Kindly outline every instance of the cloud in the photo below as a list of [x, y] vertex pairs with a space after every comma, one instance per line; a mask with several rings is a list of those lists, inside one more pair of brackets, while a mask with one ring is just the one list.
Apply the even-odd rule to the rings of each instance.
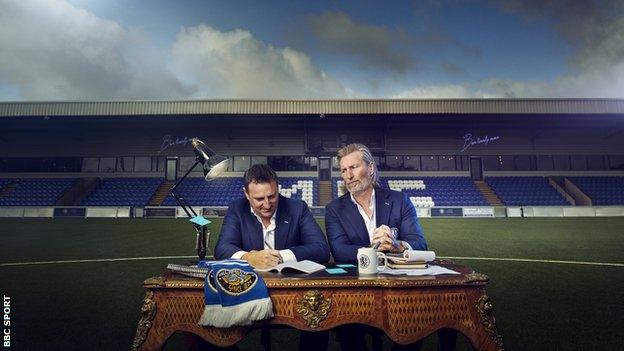
[[400, 99], [419, 98], [551, 98], [624, 98], [624, 63], [620, 63], [611, 67], [599, 69], [592, 68], [576, 75], [569, 75], [561, 76], [551, 82], [526, 82], [498, 79], [491, 79], [472, 84], [432, 85], [426, 85], [403, 91], [391, 97]]
[[476, 90], [471, 85], [457, 84], [451, 84], [447, 85], [427, 85], [418, 87], [398, 93], [390, 98], [395, 99], [429, 99], [452, 98], [462, 99], [469, 98], [495, 98], [496, 96], [484, 91]]
[[250, 32], [239, 29], [228, 32], [222, 32], [206, 25], [182, 29], [172, 47], [173, 54], [177, 69], [181, 77], [197, 86], [199, 90], [197, 95], [221, 98], [264, 98], [268, 99], [285, 98], [337, 98], [346, 97], [347, 92], [341, 84], [315, 66], [307, 55], [289, 48], [280, 49], [263, 43], [253, 37]]
[[439, 64], [442, 70], [448, 74], [448, 75], [455, 76], [463, 76], [467, 75], [467, 73], [465, 69], [458, 65], [454, 63], [444, 60]]
[[[523, 16], [527, 21], [550, 20], [560, 35], [571, 44], [574, 50], [568, 61], [574, 72], [560, 76], [552, 81], [536, 82], [524, 82], [493, 78], [480, 82], [449, 85], [429, 85], [415, 87], [394, 95], [395, 98], [620, 98], [624, 98], [624, 2], [620, 0], [502, 0], [494, 2], [506, 10]], [[453, 66], [441, 66], [448, 71]]]
[[466, 44], [458, 38], [450, 33], [444, 28], [436, 25], [432, 25], [433, 28], [429, 29], [423, 36], [424, 47], [427, 47], [428, 50], [435, 49], [442, 49], [446, 47], [456, 48], [465, 55], [468, 59], [475, 60], [480, 60], [483, 54], [481, 48], [479, 47]]
[[414, 66], [417, 61], [400, 47], [407, 47], [408, 38], [404, 33], [381, 26], [375, 26], [356, 22], [343, 12], [326, 12], [321, 15], [308, 17], [313, 32], [323, 48], [336, 53], [352, 55], [360, 57], [364, 66], [384, 68], [396, 73], [403, 73]]
[[15, 87], [24, 100], [51, 100], [62, 99], [75, 100], [98, 99], [177, 98], [188, 96], [193, 92], [162, 67], [162, 63], [141, 53], [146, 44], [146, 38], [135, 32], [124, 29], [116, 22], [100, 18], [91, 13], [59, 0], [36, 0], [30, 1], [6, 0], [0, 2], [0, 23], [4, 24], [0, 35], [0, 45], [2, 52], [0, 59], [0, 83]]
[[596, 68], [624, 62], [624, 2], [619, 0], [502, 0], [498, 4], [508, 11], [520, 14], [528, 20], [534, 20], [544, 18], [553, 19], [556, 28], [563, 38], [572, 44], [576, 50], [569, 63], [582, 70]]

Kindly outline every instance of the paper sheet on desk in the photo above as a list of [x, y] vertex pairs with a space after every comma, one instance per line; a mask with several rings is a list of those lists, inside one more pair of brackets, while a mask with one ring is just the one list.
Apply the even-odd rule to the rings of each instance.
[[416, 261], [429, 262], [435, 260], [436, 255], [434, 251], [407, 250], [406, 249], [403, 253], [403, 260], [407, 261], [408, 262]]
[[388, 269], [379, 272], [379, 274], [400, 275], [418, 276], [431, 275], [451, 274], [455, 275], [461, 273], [439, 266], [429, 265], [429, 267], [424, 269]]

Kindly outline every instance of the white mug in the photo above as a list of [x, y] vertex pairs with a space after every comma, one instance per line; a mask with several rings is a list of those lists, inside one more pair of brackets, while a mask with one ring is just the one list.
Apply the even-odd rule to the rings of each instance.
[[385, 255], [381, 252], [378, 252], [377, 249], [370, 247], [363, 247], [358, 249], [357, 257], [358, 263], [358, 270], [359, 274], [375, 274], [386, 269], [387, 260]]

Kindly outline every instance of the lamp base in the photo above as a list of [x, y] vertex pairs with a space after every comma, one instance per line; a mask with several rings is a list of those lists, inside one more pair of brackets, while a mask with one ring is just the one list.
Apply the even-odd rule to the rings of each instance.
[[207, 226], [203, 226], [196, 228], [197, 230], [197, 239], [196, 244], [197, 254], [200, 261], [204, 260], [206, 259], [207, 249], [207, 245], [208, 241], [209, 233], [206, 227]]

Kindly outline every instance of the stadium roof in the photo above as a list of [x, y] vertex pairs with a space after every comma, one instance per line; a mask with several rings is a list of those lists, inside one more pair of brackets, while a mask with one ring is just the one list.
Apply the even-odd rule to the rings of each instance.
[[286, 114], [624, 114], [624, 100], [620, 99], [434, 99], [420, 99], [416, 100], [198, 100], [176, 101], [79, 101], [57, 102], [0, 102], [0, 116], [8, 117], [31, 116], [120, 116], [143, 115], [196, 115], [217, 114], [256, 115], [269, 114], [273, 115]]

